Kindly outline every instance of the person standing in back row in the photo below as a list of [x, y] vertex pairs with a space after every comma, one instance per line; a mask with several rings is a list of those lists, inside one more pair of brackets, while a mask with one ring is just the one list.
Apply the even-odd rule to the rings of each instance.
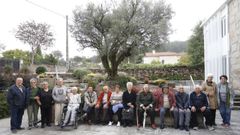
[[216, 110], [218, 106], [217, 99], [217, 86], [215, 82], [213, 82], [213, 73], [212, 75], [211, 73], [207, 75], [207, 79], [204, 83], [203, 81], [202, 88], [203, 92], [207, 95], [209, 101], [209, 105], [211, 116], [211, 121], [213, 121], [213, 125], [216, 126], [215, 117], [216, 119]]
[[11, 123], [10, 121], [12, 134], [17, 132], [17, 130], [20, 130], [25, 129], [21, 127], [22, 121], [22, 117], [24, 113], [24, 109], [26, 108], [27, 104], [27, 92], [24, 86], [23, 85], [23, 78], [19, 77], [17, 78], [16, 79], [16, 83], [9, 88], [7, 96], [7, 101], [10, 108], [11, 118]]
[[58, 84], [53, 88], [52, 95], [53, 98], [55, 103], [54, 105], [55, 113], [55, 122], [54, 120], [55, 126], [56, 126], [60, 125], [61, 120], [61, 116], [63, 112], [62, 111], [67, 98], [67, 89], [63, 84], [63, 80], [62, 78], [58, 78], [56, 83]]

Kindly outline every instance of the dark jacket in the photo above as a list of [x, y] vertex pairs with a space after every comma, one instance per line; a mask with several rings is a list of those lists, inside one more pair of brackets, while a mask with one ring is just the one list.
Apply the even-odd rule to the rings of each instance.
[[130, 103], [135, 106], [136, 98], [136, 93], [132, 91], [130, 94], [127, 89], [123, 94], [122, 99], [123, 104], [124, 108], [125, 109], [129, 109], [130, 107], [126, 104]]
[[176, 104], [177, 108], [181, 109], [185, 109], [189, 108], [189, 95], [186, 93], [185, 92], [183, 93], [178, 92], [178, 94], [177, 92], [175, 96], [176, 100]]
[[154, 104], [154, 100], [153, 95], [150, 91], [146, 93], [143, 91], [142, 92], [141, 91], [137, 97], [137, 104], [139, 107], [142, 103], [145, 107], [151, 104], [153, 106]]
[[52, 90], [48, 90], [47, 92], [42, 89], [38, 91], [37, 95], [40, 99], [41, 105], [43, 107], [51, 107], [52, 106], [54, 101], [52, 97]]
[[195, 92], [192, 92], [190, 95], [190, 107], [194, 106], [198, 111], [200, 108], [206, 106], [204, 107], [208, 107], [208, 103], [207, 96], [202, 92], [201, 91], [199, 96], [197, 96]]
[[26, 107], [27, 103], [27, 92], [25, 88], [26, 87], [22, 87], [22, 93], [21, 91], [15, 84], [11, 86], [8, 91], [7, 97], [7, 101], [10, 107], [11, 106], [16, 106], [22, 108]]

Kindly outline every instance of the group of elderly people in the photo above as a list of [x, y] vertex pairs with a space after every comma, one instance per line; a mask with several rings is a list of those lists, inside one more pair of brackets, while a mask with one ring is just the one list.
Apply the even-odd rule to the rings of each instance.
[[[122, 91], [119, 85], [115, 85], [112, 89], [105, 84], [100, 92], [95, 92], [94, 87], [89, 85], [82, 95], [77, 93], [77, 87], [72, 87], [70, 91], [63, 84], [63, 79], [61, 78], [57, 79], [56, 86], [51, 90], [48, 86], [48, 82], [43, 82], [41, 88], [37, 86], [37, 79], [34, 78], [30, 80], [31, 87], [27, 88], [23, 87], [23, 79], [19, 77], [16, 79], [16, 83], [10, 87], [7, 97], [11, 112], [11, 130], [14, 134], [19, 130], [24, 129], [21, 126], [24, 109], [27, 108], [29, 129], [34, 127], [38, 128], [38, 110], [41, 109], [41, 128], [47, 126], [51, 126], [52, 107], [54, 104], [54, 124], [63, 128], [67, 125], [72, 125], [75, 121], [76, 110], [81, 102], [81, 98], [84, 98], [84, 104], [82, 109], [89, 125], [93, 122], [96, 124], [105, 124], [111, 126], [114, 122], [113, 117], [115, 113], [117, 116], [116, 125], [118, 126], [123, 125], [123, 127], [132, 126], [136, 119], [138, 129], [144, 124], [146, 113], [150, 118], [151, 126], [154, 130], [156, 128], [155, 121], [155, 116], [160, 115], [160, 130], [165, 128], [164, 118], [168, 112], [174, 119], [174, 128], [189, 131], [190, 125], [194, 130], [198, 130], [198, 123], [197, 114], [202, 114], [205, 118], [205, 124], [209, 130], [214, 130], [216, 113], [216, 109], [219, 109], [221, 116], [223, 120], [221, 125], [225, 127], [230, 127], [231, 110], [233, 102], [234, 93], [229, 86], [226, 75], [220, 76], [220, 83], [216, 84], [213, 80], [213, 75], [209, 74], [206, 81], [203, 82], [202, 86], [196, 85], [194, 91], [189, 94], [185, 91], [183, 86], [179, 86], [177, 91], [165, 84], [156, 89], [152, 90], [150, 89], [148, 84], [144, 84], [142, 90], [138, 91], [133, 90], [133, 82], [126, 83], [127, 91]], [[67, 100], [68, 102], [67, 112], [64, 122], [61, 123], [62, 110]]]

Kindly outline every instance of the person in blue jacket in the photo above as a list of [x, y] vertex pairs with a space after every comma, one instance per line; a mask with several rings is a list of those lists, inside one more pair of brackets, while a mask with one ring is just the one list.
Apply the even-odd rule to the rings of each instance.
[[21, 127], [22, 121], [22, 117], [24, 113], [24, 109], [26, 108], [27, 104], [27, 92], [24, 86], [23, 85], [23, 78], [19, 77], [17, 78], [16, 79], [16, 83], [9, 88], [7, 96], [7, 101], [9, 105], [10, 109], [11, 117], [10, 126], [11, 124], [11, 129], [12, 133], [16, 133], [18, 129], [19, 130], [25, 129]]

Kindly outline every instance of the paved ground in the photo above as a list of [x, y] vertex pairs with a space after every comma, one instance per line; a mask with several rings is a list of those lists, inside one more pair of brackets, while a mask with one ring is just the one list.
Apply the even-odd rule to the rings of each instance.
[[[170, 128], [166, 128], [163, 130], [158, 129], [154, 130], [148, 127], [149, 128], [137, 130], [136, 127], [127, 128], [112, 126], [113, 127], [105, 126], [99, 126], [91, 125], [93, 126], [83, 125], [79, 125], [78, 129], [72, 129], [69, 127], [66, 129], [62, 130], [58, 127], [48, 127], [44, 129], [38, 128], [39, 129], [25, 130], [20, 131], [16, 134], [21, 135], [80, 135], [78, 134], [85, 135], [160, 135], [158, 134], [165, 135], [240, 135], [240, 111], [233, 111], [232, 114], [232, 123], [231, 128], [226, 129], [220, 126], [221, 120], [220, 115], [219, 117], [219, 112], [217, 112], [217, 122], [218, 126], [217, 126], [215, 131], [209, 131], [206, 129], [201, 129], [197, 131], [190, 130], [190, 132], [183, 131], [177, 130]], [[0, 135], [7, 135], [11, 134], [10, 130], [9, 129], [9, 118], [5, 119], [0, 120]], [[25, 114], [24, 117], [23, 126], [27, 127], [27, 120], [26, 122], [27, 117]]]

